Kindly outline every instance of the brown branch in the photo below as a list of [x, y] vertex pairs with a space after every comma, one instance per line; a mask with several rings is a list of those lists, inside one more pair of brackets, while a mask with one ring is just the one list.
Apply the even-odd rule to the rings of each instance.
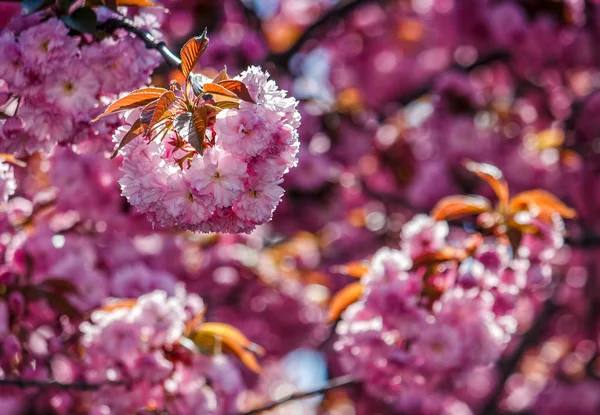
[[122, 386], [126, 383], [109, 381], [102, 383], [88, 383], [82, 382], [68, 383], [64, 383], [52, 380], [37, 380], [18, 378], [13, 378], [11, 379], [0, 379], [0, 385], [9, 386], [13, 386], [21, 388], [27, 388], [31, 387], [42, 388], [57, 388], [69, 390], [91, 391], [100, 389], [109, 386]]
[[357, 383], [355, 379], [349, 375], [346, 375], [331, 379], [324, 387], [307, 392], [295, 393], [284, 398], [276, 400], [262, 407], [253, 409], [246, 412], [239, 413], [236, 415], [257, 415], [264, 411], [270, 410], [278, 406], [288, 402], [305, 398], [321, 394], [327, 391]]

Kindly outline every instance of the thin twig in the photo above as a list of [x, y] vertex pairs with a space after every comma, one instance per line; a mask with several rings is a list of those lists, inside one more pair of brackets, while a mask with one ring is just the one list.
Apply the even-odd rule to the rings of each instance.
[[136, 27], [130, 19], [125, 17], [121, 19], [109, 19], [99, 25], [100, 29], [108, 32], [112, 32], [116, 29], [121, 28], [134, 35], [143, 41], [147, 48], [157, 50], [168, 64], [181, 68], [181, 60], [178, 55], [170, 50], [164, 41], [156, 39], [149, 31]]
[[287, 397], [274, 401], [269, 404], [259, 408], [253, 409], [249, 411], [236, 414], [239, 415], [257, 415], [264, 411], [270, 410], [278, 406], [288, 402], [305, 398], [321, 394], [327, 391], [357, 383], [353, 377], [349, 375], [345, 375], [330, 380], [325, 386], [318, 389], [307, 392], [291, 394]]
[[9, 386], [13, 386], [21, 388], [35, 387], [40, 388], [56, 388], [87, 391], [96, 390], [109, 386], [122, 386], [126, 383], [120, 382], [115, 382], [109, 381], [101, 383], [88, 383], [82, 382], [68, 383], [64, 383], [52, 380], [34, 380], [19, 378], [13, 378], [11, 379], [0, 379], [0, 385]]

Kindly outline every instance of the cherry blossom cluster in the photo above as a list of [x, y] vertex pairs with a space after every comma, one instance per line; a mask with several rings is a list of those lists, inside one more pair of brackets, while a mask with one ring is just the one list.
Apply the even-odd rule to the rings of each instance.
[[[205, 149], [202, 154], [197, 152], [190, 155], [189, 149], [182, 147], [180, 137], [189, 142], [190, 137], [175, 130], [169, 132], [162, 142], [148, 140], [141, 137], [124, 147], [123, 176], [120, 180], [122, 193], [139, 212], [145, 213], [152, 222], [161, 226], [174, 226], [181, 229], [203, 232], [248, 233], [270, 219], [284, 192], [281, 185], [284, 175], [297, 164], [296, 156], [299, 146], [297, 129], [300, 124], [300, 114], [296, 109], [297, 101], [278, 88], [267, 72], [258, 67], [251, 67], [234, 79], [245, 84], [254, 102], [241, 102], [238, 108], [225, 108], [217, 114], [213, 123], [209, 122], [206, 133], [214, 144]], [[128, 130], [122, 127], [117, 132], [115, 140], [120, 142]], [[207, 100], [213, 99], [205, 94]]]
[[[143, 42], [120, 29], [100, 40], [90, 42], [82, 36], [70, 36], [70, 30], [62, 21], [42, 11], [28, 16], [16, 16], [0, 34], [0, 54], [3, 58], [0, 64], [0, 102], [9, 118], [3, 120], [0, 130], [0, 151], [22, 156], [39, 151], [49, 152], [57, 143], [65, 145], [88, 140], [100, 141], [100, 148], [109, 145], [111, 133], [118, 126], [114, 120], [92, 126], [90, 120], [100, 113], [106, 99], [113, 98], [123, 91], [137, 88], [148, 82], [150, 74], [159, 63], [159, 53], [146, 49]], [[135, 17], [136, 24], [150, 28], [157, 27], [156, 17], [150, 13]]]
[[81, 344], [86, 350], [84, 360], [86, 380], [91, 383], [112, 382], [135, 382], [135, 388], [124, 388], [117, 394], [101, 393], [95, 403], [99, 410], [117, 414], [125, 414], [144, 408], [151, 410], [159, 409], [185, 414], [203, 413], [212, 414], [226, 413], [242, 384], [234, 366], [224, 357], [214, 358], [198, 356], [185, 350], [178, 343], [183, 337], [187, 322], [203, 311], [204, 303], [198, 295], [186, 293], [182, 286], [171, 297], [166, 291], [158, 290], [138, 297], [133, 307], [119, 307], [118, 301], [112, 310], [109, 301], [106, 311], [101, 309], [92, 313], [90, 322], [81, 324]]
[[[529, 295], [547, 285], [551, 277], [551, 269], [543, 270], [562, 245], [559, 228], [547, 229], [547, 233], [537, 236], [528, 236], [513, 258], [508, 244], [494, 237], [468, 240], [469, 235], [461, 230], [450, 232], [447, 221], [436, 222], [426, 215], [418, 215], [402, 228], [402, 250], [382, 248], [374, 256], [367, 274], [362, 278], [363, 294], [358, 302], [351, 305], [344, 313], [337, 329], [339, 337], [334, 346], [344, 371], [358, 375], [369, 394], [403, 412], [438, 414], [452, 406], [463, 407], [463, 412], [468, 414], [477, 397], [485, 396], [489, 390], [474, 391], [480, 385], [469, 383], [476, 372], [484, 377], [501, 355], [517, 329], [516, 306], [519, 299], [528, 299]], [[470, 246], [468, 256], [457, 260], [442, 251], [461, 246]]]

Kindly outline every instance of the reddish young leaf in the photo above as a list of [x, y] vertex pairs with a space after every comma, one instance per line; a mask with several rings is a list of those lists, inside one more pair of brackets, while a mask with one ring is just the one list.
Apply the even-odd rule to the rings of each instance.
[[185, 43], [181, 50], [181, 58], [182, 62], [181, 66], [181, 70], [185, 78], [187, 78], [200, 57], [208, 47], [209, 40], [205, 29], [202, 35], [192, 38]]
[[433, 265], [439, 263], [450, 261], [460, 261], [465, 260], [466, 254], [464, 249], [457, 248], [450, 246], [446, 246], [436, 252], [428, 253], [419, 256], [413, 260], [413, 269], [416, 269], [424, 265]]
[[204, 84], [204, 93], [209, 93], [213, 95], [219, 95], [224, 96], [229, 98], [238, 99], [237, 95], [233, 92], [218, 84], [212, 83], [206, 83], [208, 84]]
[[239, 98], [245, 101], [253, 103], [255, 102], [251, 96], [245, 84], [238, 80], [224, 80], [226, 81], [221, 81], [217, 83], [219, 85], [232, 92]]
[[169, 107], [175, 99], [175, 93], [172, 91], [167, 91], [157, 100], [146, 105], [142, 110], [140, 118], [144, 132], [147, 136], [150, 131], [157, 123], [163, 119], [163, 115], [167, 112]]
[[475, 174], [487, 183], [498, 197], [500, 206], [505, 206], [508, 204], [509, 196], [509, 191], [507, 183], [504, 179], [501, 171], [497, 167], [484, 163], [478, 163], [470, 161], [464, 163], [467, 169]]
[[[512, 198], [509, 205], [512, 212], [527, 210], [545, 220], [551, 219], [552, 214], [557, 214], [564, 218], [570, 219], [576, 217], [576, 211], [566, 205], [556, 197], [548, 192], [540, 189], [534, 189], [536, 190], [526, 191], [521, 193]], [[538, 211], [536, 213], [536, 207]]]
[[146, 105], [142, 110], [139, 118], [143, 127], [144, 131], [147, 131], [150, 123], [152, 119], [154, 113], [156, 109], [158, 100], [155, 100]]
[[114, 151], [110, 158], [111, 159], [115, 158], [120, 150], [126, 145], [143, 132], [143, 127], [141, 121], [141, 119], [137, 119], [130, 129], [125, 135]]
[[328, 319], [329, 323], [336, 321], [347, 307], [356, 302], [362, 294], [363, 290], [363, 286], [359, 281], [346, 286], [333, 297], [329, 306]]
[[439, 201], [431, 212], [431, 216], [436, 220], [451, 220], [470, 215], [476, 215], [485, 212], [491, 211], [491, 205], [488, 199], [475, 195], [469, 196], [452, 196], [446, 197]]
[[159, 121], [163, 119], [163, 116], [170, 106], [175, 100], [175, 93], [172, 91], [168, 91], [162, 94], [156, 103], [156, 107], [153, 114], [152, 118], [149, 124], [148, 128], [153, 128]]
[[96, 121], [102, 117], [110, 114], [144, 106], [158, 99], [167, 90], [162, 88], [149, 87], [136, 90], [111, 104], [104, 112], [92, 121]]
[[237, 108], [239, 108], [240, 105], [239, 102], [235, 101], [223, 100], [224, 101], [219, 101], [215, 103], [215, 106], [220, 109]]
[[208, 122], [207, 115], [207, 110], [205, 106], [200, 106], [195, 109], [192, 116], [192, 121], [196, 134], [189, 137], [189, 143], [201, 154], [203, 154], [203, 148], [205, 135]]
[[224, 68], [212, 81], [213, 83], [217, 83], [221, 81], [229, 80], [230, 79], [227, 73], [227, 69], [225, 66]]

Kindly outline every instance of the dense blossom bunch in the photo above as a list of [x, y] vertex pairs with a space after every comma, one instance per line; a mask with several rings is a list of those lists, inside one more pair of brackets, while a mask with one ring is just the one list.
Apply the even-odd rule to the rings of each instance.
[[[82, 346], [86, 348], [84, 360], [86, 380], [92, 383], [109, 381], [115, 383], [126, 381], [134, 382], [135, 386], [129, 393], [125, 391], [114, 395], [102, 393], [96, 403], [99, 410], [117, 414], [128, 414], [141, 408], [169, 410], [184, 414], [202, 413], [219, 414], [223, 413], [241, 385], [240, 379], [236, 379], [235, 369], [225, 358], [217, 359], [191, 355], [185, 358], [177, 342], [181, 340], [186, 329], [186, 323], [202, 312], [204, 305], [199, 295], [187, 294], [180, 286], [173, 296], [159, 290], [140, 296], [132, 307], [128, 305], [120, 307], [118, 302], [111, 308], [110, 302], [105, 310], [98, 310], [91, 314], [91, 323], [81, 323]], [[226, 377], [228, 385], [218, 384], [224, 378], [220, 371], [229, 372]], [[206, 378], [197, 375], [204, 372]]]
[[[111, 132], [117, 125], [104, 123], [92, 127], [89, 121], [101, 111], [105, 99], [114, 97], [124, 91], [144, 85], [159, 62], [158, 52], [146, 49], [142, 41], [121, 30], [98, 41], [90, 42], [82, 35], [71, 36], [68, 28], [63, 21], [43, 11], [26, 17], [15, 17], [7, 28], [2, 29], [0, 36], [0, 88], [3, 106], [10, 110], [11, 117], [2, 121], [0, 132], [0, 151], [11, 153], [21, 156], [39, 151], [49, 151], [57, 144], [72, 144], [87, 140], [98, 140], [105, 148], [110, 142]], [[156, 25], [156, 19], [152, 14], [137, 18], [136, 22], [150, 28]]]
[[[153, 141], [156, 137], [152, 132], [148, 138], [138, 138], [124, 148], [123, 176], [120, 182], [123, 194], [138, 211], [146, 214], [153, 223], [201, 232], [247, 233], [270, 219], [284, 192], [280, 186], [286, 173], [297, 164], [299, 114], [296, 108], [297, 100], [287, 97], [260, 67], [251, 67], [231, 81], [223, 80], [222, 85], [233, 82], [249, 95], [232, 109], [229, 101], [214, 101], [217, 94], [227, 94], [223, 87], [210, 89], [206, 86], [188, 99], [195, 104], [194, 113], [173, 109], [173, 128], [164, 135], [161, 142]], [[200, 109], [204, 118], [202, 132], [197, 131], [196, 118]], [[116, 139], [121, 142], [128, 132], [123, 126], [117, 133]], [[229, 99], [237, 99], [236, 95], [230, 92]], [[228, 103], [224, 108], [219, 107], [221, 102]], [[209, 140], [204, 140], [205, 133]], [[169, 98], [171, 102], [177, 98]]]
[[[382, 248], [374, 256], [367, 274], [362, 278], [363, 294], [360, 301], [349, 307], [338, 326], [339, 339], [334, 346], [344, 370], [361, 376], [368, 392], [403, 412], [435, 414], [448, 410], [448, 402], [465, 388], [472, 390], [478, 386], [468, 382], [473, 373], [485, 373], [499, 358], [517, 328], [516, 305], [519, 298], [527, 298], [527, 293], [548, 284], [551, 274], [542, 283], [537, 271], [528, 264], [531, 259], [545, 267], [562, 243], [558, 230], [551, 230], [549, 235], [526, 242], [521, 248], [522, 253], [513, 258], [509, 253], [510, 247], [493, 237], [482, 240], [468, 240], [468, 235], [462, 232], [450, 234], [447, 222], [435, 222], [431, 217], [420, 215], [404, 226], [402, 250]], [[449, 250], [448, 246], [460, 247], [467, 246], [468, 258], [444, 257], [444, 249]], [[452, 405], [466, 405], [459, 400]]]

